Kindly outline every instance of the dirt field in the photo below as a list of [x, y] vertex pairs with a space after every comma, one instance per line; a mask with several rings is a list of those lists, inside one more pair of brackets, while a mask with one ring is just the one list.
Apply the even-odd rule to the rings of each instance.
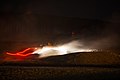
[[49, 80], [48, 79], [56, 80], [57, 79], [60, 80], [58, 79], [67, 80], [119, 80], [120, 78], [119, 73], [120, 75], [120, 68], [103, 68], [87, 67], [39, 67], [41, 66], [37, 67], [29, 67], [21, 66], [23, 67], [17, 66], [4, 66], [0, 67], [0, 79], [3, 80], [32, 80], [30, 79], [34, 80], [36, 79], [38, 80], [43, 79], [41, 80], [45, 79]]
[[57, 56], [51, 57], [46, 58], [32, 61], [29, 59], [25, 61], [18, 61], [20, 62], [15, 61], [5, 62], [1, 62], [0, 67], [0, 80], [36, 80], [50, 79], [54, 80], [58, 79], [63, 80], [119, 80], [120, 78], [120, 62], [119, 53], [115, 53], [111, 52], [108, 53], [104, 52], [94, 52], [92, 53], [78, 53], [61, 56]]

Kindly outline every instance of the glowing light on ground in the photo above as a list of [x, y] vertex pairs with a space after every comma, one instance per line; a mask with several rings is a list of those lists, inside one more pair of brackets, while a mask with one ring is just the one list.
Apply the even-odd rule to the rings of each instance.
[[51, 56], [55, 56], [68, 54], [72, 53], [81, 52], [91, 52], [96, 50], [86, 48], [78, 41], [73, 41], [65, 44], [53, 46], [49, 46], [48, 44], [48, 46], [44, 46], [41, 48], [28, 48], [22, 51], [15, 53], [11, 53], [7, 52], [6, 54], [14, 56], [28, 56], [32, 54], [38, 54], [39, 56], [39, 58]]

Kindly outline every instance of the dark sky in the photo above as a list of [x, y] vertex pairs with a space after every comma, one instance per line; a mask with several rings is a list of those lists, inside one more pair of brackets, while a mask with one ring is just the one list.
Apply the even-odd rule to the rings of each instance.
[[15, 14], [22, 13], [31, 13], [44, 15], [48, 15], [65, 16], [72, 17], [89, 18], [100, 19], [105, 18], [111, 16], [115, 13], [118, 13], [120, 8], [119, 4], [117, 0], [108, 0], [110, 1], [102, 0], [79, 0], [75, 1], [77, 0], [70, 1], [64, 0], [65, 1], [58, 0], [60, 1], [56, 0], [53, 1], [49, 0], [51, 1], [37, 0], [18, 0], [14, 1], [16, 0], [10, 1], [12, 0], [7, 0], [5, 1], [0, 3], [1, 7], [1, 10], [0, 11], [3, 13], [17, 13]]
[[[114, 39], [118, 40], [119, 41], [116, 37], [118, 38], [120, 33], [119, 29], [120, 13], [120, 8], [119, 3], [115, 0], [114, 1], [108, 0], [110, 1], [102, 0], [72, 0], [74, 1], [66, 0], [62, 1], [62, 0], [57, 1], [59, 0], [54, 1], [50, 0], [49, 1], [41, 0], [4, 0], [0, 2], [0, 24], [1, 40], [4, 41], [14, 41], [23, 42], [21, 41], [34, 42], [36, 41], [41, 42], [45, 42], [52, 41], [54, 42], [60, 39], [67, 39], [64, 37], [69, 36], [71, 36], [71, 33], [72, 31], [80, 34], [80, 38], [82, 35], [82, 38], [86, 39], [87, 38], [88, 40], [88, 36], [97, 38], [96, 37], [98, 34], [99, 37], [99, 35], [106, 38], [106, 35], [112, 36], [111, 35], [116, 36], [109, 39], [113, 41]], [[118, 22], [118, 23], [105, 24], [101, 22], [93, 21], [87, 22], [87, 20], [92, 19], [104, 19], [113, 17], [114, 15], [118, 15], [119, 17], [116, 16], [114, 20]], [[62, 16], [61, 19], [57, 18], [59, 19], [50, 18], [44, 19], [46, 18], [41, 19], [41, 17], [35, 16], [34, 15], [26, 16], [26, 14], [31, 14], [50, 15], [55, 16]], [[63, 19], [65, 17], [79, 17], [74, 19], [69, 18]], [[89, 19], [85, 19], [86, 21], [84, 22], [84, 19], [77, 20], [80, 18], [87, 18]], [[18, 14], [17, 18], [14, 14]], [[104, 28], [102, 29], [101, 27], [105, 27], [105, 30]], [[22, 16], [20, 15], [19, 14], [23, 14]], [[16, 44], [13, 46], [16, 47]], [[114, 41], [115, 42], [117, 43], [117, 41]], [[80, 20], [83, 20], [83, 23], [82, 21]], [[60, 34], [60, 36], [57, 35]], [[12, 14], [13, 16], [10, 15]], [[94, 28], [97, 27], [99, 28]], [[80, 29], [79, 27], [80, 25]]]

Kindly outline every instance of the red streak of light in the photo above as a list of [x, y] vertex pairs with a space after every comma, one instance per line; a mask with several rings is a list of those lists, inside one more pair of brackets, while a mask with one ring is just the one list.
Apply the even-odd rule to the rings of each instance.
[[[31, 52], [26, 53], [26, 52], [32, 50], [32, 51], [36, 49], [34, 48], [28, 48], [20, 52], [14, 53], [12, 53], [6, 52], [6, 54], [14, 56], [26, 56], [31, 55], [32, 52]], [[24, 54], [25, 52], [26, 54]]]

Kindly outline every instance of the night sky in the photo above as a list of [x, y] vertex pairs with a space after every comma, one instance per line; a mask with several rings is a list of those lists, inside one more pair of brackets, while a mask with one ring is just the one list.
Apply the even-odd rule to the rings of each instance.
[[16, 0], [18, 1], [12, 0], [14, 1], [8, 0], [6, 0], [0, 3], [1, 7], [0, 6], [1, 10], [0, 8], [1, 13], [10, 13], [8, 14], [13, 13], [18, 14], [18, 13], [22, 14], [20, 13], [29, 13], [45, 15], [53, 15], [60, 16], [77, 17], [84, 18], [101, 19], [105, 19], [117, 13], [119, 13], [120, 6], [119, 5], [119, 4], [117, 0], [112, 0], [108, 1], [104, 0], [82, 0], [66, 1], [68, 0], [64, 1], [56, 0], [52, 1], [36, 0]]
[[[110, 1], [102, 0], [77, 0], [69, 1], [65, 0], [63, 1], [59, 0], [50, 1], [52, 0], [47, 1], [43, 0], [4, 0], [0, 2], [0, 36], [2, 43], [6, 41], [10, 42], [11, 40], [11, 48], [16, 48], [17, 45], [20, 49], [18, 42], [22, 43], [23, 41], [23, 47], [26, 46], [28, 47], [32, 45], [33, 47], [34, 42], [37, 42], [37, 44], [43, 43], [60, 41], [60, 39], [67, 39], [71, 38], [72, 32], [75, 32], [75, 35], [81, 39], [83, 39], [87, 41], [90, 41], [90, 44], [92, 44], [97, 40], [99, 41], [94, 44], [96, 45], [100, 45], [101, 47], [101, 41], [105, 42], [107, 44], [111, 44], [112, 42], [116, 42], [120, 40], [119, 35], [120, 37], [120, 27], [119, 29], [120, 23], [120, 8], [119, 4], [117, 0], [108, 0]], [[29, 44], [25, 45], [24, 45], [27, 41], [28, 43]], [[4, 44], [0, 47], [3, 48]], [[30, 43], [33, 42], [32, 44]], [[7, 43], [6, 46], [8, 45]]]

